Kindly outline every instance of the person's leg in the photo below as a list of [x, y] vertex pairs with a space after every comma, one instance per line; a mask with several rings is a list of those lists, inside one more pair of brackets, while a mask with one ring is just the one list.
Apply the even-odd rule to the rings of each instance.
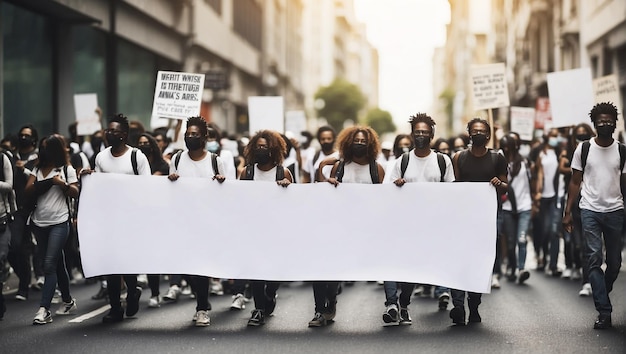
[[552, 209], [549, 232], [549, 245], [550, 263], [549, 268], [554, 276], [560, 275], [557, 266], [558, 258], [560, 251], [560, 236], [559, 232], [560, 228], [559, 226], [561, 218], [561, 209], [557, 207], [556, 198], [554, 198], [554, 204], [552, 205]]
[[503, 230], [507, 240], [507, 272], [509, 275], [509, 280], [515, 280], [516, 258], [516, 248], [517, 240], [516, 240], [518, 224], [516, 219], [516, 215], [509, 211], [502, 211], [503, 226]]
[[197, 304], [196, 307], [196, 311], [208, 311], [211, 307], [209, 301], [209, 286], [210, 278], [205, 276], [197, 276], [193, 275], [188, 277], [193, 284], [193, 287], [196, 292], [196, 300]]
[[156, 297], [160, 295], [160, 275], [156, 274], [149, 274], [151, 275], [147, 275], [149, 287], [151, 291], [151, 295], [152, 297]]
[[121, 289], [122, 275], [106, 275], [108, 294], [109, 298], [109, 302], [112, 309], [121, 310], [121, 303], [120, 299], [121, 293]]
[[587, 210], [581, 210], [582, 221], [585, 243], [586, 252], [588, 260], [589, 278], [592, 288], [592, 293], [596, 310], [601, 314], [611, 315], [612, 307], [607, 292], [605, 280], [605, 275], [601, 267], [603, 262], [603, 246], [601, 221], [602, 213], [598, 213]]
[[315, 305], [314, 312], [317, 313], [322, 313], [325, 311], [327, 298], [326, 296], [327, 290], [327, 283], [320, 281], [313, 281], [312, 284]]
[[400, 282], [399, 284], [401, 289], [401, 293], [399, 297], [399, 302], [400, 308], [407, 308], [410, 303], [411, 298], [413, 291], [415, 287], [415, 284], [413, 283]]
[[623, 210], [618, 210], [604, 215], [604, 220], [602, 229], [603, 231], [606, 256], [605, 284], [607, 295], [612, 291], [613, 285], [619, 274], [622, 261], [621, 253], [622, 249], [622, 233], [624, 213]]
[[33, 225], [33, 228], [39, 248], [38, 254], [43, 256], [43, 267], [45, 279], [40, 306], [49, 309], [57, 285], [57, 281], [60, 280], [61, 290], [65, 292], [64, 296], [68, 301], [72, 299], [69, 294], [69, 278], [63, 266], [63, 279], [58, 279], [57, 266], [61, 261], [64, 267], [64, 262], [62, 258], [62, 252], [67, 240], [68, 232], [68, 226], [66, 222], [58, 225], [42, 228]]
[[265, 310], [266, 302], [267, 297], [265, 291], [266, 282], [262, 280], [252, 280], [250, 282], [252, 290], [253, 297], [255, 305], [255, 309], [260, 310]]
[[29, 239], [27, 242], [26, 237], [30, 237], [30, 230], [26, 224], [26, 220], [20, 213], [16, 213], [14, 221], [8, 225], [11, 231], [11, 239], [8, 260], [19, 280], [18, 290], [18, 294], [28, 298], [29, 287], [31, 279], [31, 272], [30, 263], [28, 259], [27, 243], [31, 243]]
[[397, 290], [397, 282], [393, 281], [384, 281], [385, 301], [385, 306], [389, 306], [393, 304], [397, 305], [398, 301]]
[[519, 271], [525, 269], [525, 265], [527, 254], [527, 237], [530, 224], [531, 214], [531, 210], [527, 211], [523, 211], [518, 214], [517, 227], [517, 241], [518, 252], [517, 257], [517, 265]]

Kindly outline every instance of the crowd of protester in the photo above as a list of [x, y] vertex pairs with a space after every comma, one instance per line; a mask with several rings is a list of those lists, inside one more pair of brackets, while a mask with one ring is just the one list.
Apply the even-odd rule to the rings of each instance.
[[[400, 188], [406, 183], [489, 182], [496, 189], [498, 197], [497, 240], [491, 287], [498, 290], [503, 279], [512, 284], [523, 285], [530, 281], [531, 272], [580, 282], [579, 296], [593, 296], [599, 315], [593, 328], [611, 327], [609, 292], [619, 271], [623, 241], [620, 221], [618, 230], [594, 219], [606, 212], [617, 220], [623, 220], [623, 204], [619, 187], [626, 157], [611, 136], [616, 126], [617, 110], [611, 103], [595, 105], [589, 114], [593, 126], [584, 123], [573, 127], [548, 129], [540, 138], [524, 142], [516, 132], [494, 131], [486, 120], [475, 118], [469, 122], [465, 133], [447, 139], [435, 137], [435, 121], [423, 112], [410, 117], [411, 134], [398, 134], [393, 141], [382, 141], [374, 130], [365, 126], [353, 126], [337, 132], [330, 126], [320, 127], [315, 136], [308, 132], [290, 136], [269, 130], [262, 130], [249, 137], [232, 137], [201, 117], [190, 117], [186, 123], [183, 149], [174, 148], [171, 129], [161, 128], [149, 132], [138, 122], [131, 122], [121, 114], [110, 117], [105, 128], [87, 137], [76, 136], [76, 125], [71, 125], [68, 137], [56, 134], [40, 138], [34, 125], [23, 125], [15, 135], [9, 134], [1, 141], [0, 170], [0, 264], [0, 283], [13, 274], [19, 279], [15, 300], [24, 301], [37, 290], [42, 297], [33, 324], [52, 323], [51, 303], [60, 303], [55, 315], [70, 315], [78, 308], [69, 286], [83, 280], [76, 223], [80, 176], [94, 172], [165, 176], [174, 183], [180, 178], [201, 177], [221, 182], [231, 179], [276, 183], [285, 189], [292, 183], [393, 183]], [[205, 276], [177, 274], [127, 274], [99, 277], [100, 287], [93, 300], [108, 300], [111, 307], [102, 322], [118, 322], [137, 314], [143, 289], [150, 288], [149, 307], [157, 308], [184, 295], [195, 297], [198, 305], [192, 319], [197, 326], [209, 326], [209, 295], [232, 294], [231, 310], [243, 310], [250, 301], [255, 305], [248, 326], [261, 326], [275, 309], [280, 282], [259, 280], [215, 279]], [[410, 325], [412, 321], [408, 308], [412, 296], [427, 296], [437, 298], [437, 309], [446, 311], [451, 300], [450, 318], [456, 326], [483, 321], [478, 310], [482, 300], [481, 294], [452, 289], [436, 284], [412, 284], [381, 280], [384, 308], [382, 319], [384, 325]], [[309, 327], [324, 326], [335, 318], [340, 290], [352, 282], [313, 281], [314, 316]], [[599, 153], [612, 148], [609, 156], [620, 154], [614, 166], [601, 170]], [[600, 268], [603, 262], [601, 233], [605, 236], [607, 272]], [[598, 171], [617, 171], [614, 178], [599, 177]], [[160, 295], [160, 281], [169, 281], [168, 293]], [[0, 319], [7, 308], [4, 296], [0, 296]], [[536, 267], [530, 270], [526, 259], [530, 251]], [[589, 177], [583, 180], [582, 173], [586, 167]], [[532, 240], [533, 252], [527, 248]]]

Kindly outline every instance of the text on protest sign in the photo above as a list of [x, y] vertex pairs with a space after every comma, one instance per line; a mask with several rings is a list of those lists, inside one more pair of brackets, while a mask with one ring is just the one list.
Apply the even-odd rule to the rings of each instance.
[[152, 116], [157, 118], [186, 119], [190, 116], [199, 116], [204, 86], [204, 74], [158, 71], [153, 104]]
[[488, 109], [509, 106], [508, 88], [505, 74], [505, 66], [502, 62], [497, 64], [477, 65], [472, 66], [473, 101], [474, 110]]

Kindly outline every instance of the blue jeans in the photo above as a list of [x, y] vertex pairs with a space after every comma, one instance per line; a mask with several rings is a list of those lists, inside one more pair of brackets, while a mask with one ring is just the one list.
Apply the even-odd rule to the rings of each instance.
[[66, 268], [63, 250], [69, 235], [69, 224], [67, 221], [62, 223], [46, 227], [39, 227], [35, 225], [31, 225], [33, 233], [34, 234], [38, 245], [37, 250], [37, 257], [42, 260], [45, 279], [42, 291], [42, 295], [40, 303], [40, 307], [50, 308], [52, 299], [58, 282], [63, 301], [67, 302], [71, 301], [69, 285], [69, 276]]
[[[517, 265], [517, 269], [522, 270], [525, 268], [525, 264], [527, 252], [527, 236], [529, 228], [531, 216], [531, 210], [526, 211], [522, 211], [516, 214], [510, 211], [503, 211], [503, 215], [504, 223], [503, 228], [507, 238], [507, 246], [508, 268], [514, 271], [515, 269], [515, 265]], [[516, 244], [517, 246], [517, 256], [516, 253]]]
[[[384, 287], [386, 300], [385, 302], [385, 306], [388, 306], [392, 304], [395, 304], [402, 308], [406, 308], [410, 303], [410, 301], [415, 284], [413, 283], [398, 282], [392, 281], [384, 281]], [[397, 291], [399, 286], [401, 290], [401, 294], [398, 298]]]
[[[591, 284], [594, 302], [597, 311], [601, 314], [610, 314], [612, 311], [612, 306], [608, 294], [612, 291], [613, 285], [619, 273], [621, 265], [622, 233], [624, 214], [623, 209], [607, 213], [603, 213], [582, 209], [581, 214], [583, 231], [583, 235], [585, 242], [585, 253], [588, 259], [588, 264], [589, 280]], [[606, 273], [601, 268], [603, 261], [603, 239], [606, 250]]]

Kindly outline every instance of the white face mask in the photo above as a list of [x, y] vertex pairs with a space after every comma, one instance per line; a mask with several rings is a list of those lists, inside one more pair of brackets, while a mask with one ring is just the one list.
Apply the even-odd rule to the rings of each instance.
[[220, 145], [217, 141], [213, 140], [214, 141], [208, 141], [206, 144], [206, 149], [210, 152], [216, 153], [219, 149]]

